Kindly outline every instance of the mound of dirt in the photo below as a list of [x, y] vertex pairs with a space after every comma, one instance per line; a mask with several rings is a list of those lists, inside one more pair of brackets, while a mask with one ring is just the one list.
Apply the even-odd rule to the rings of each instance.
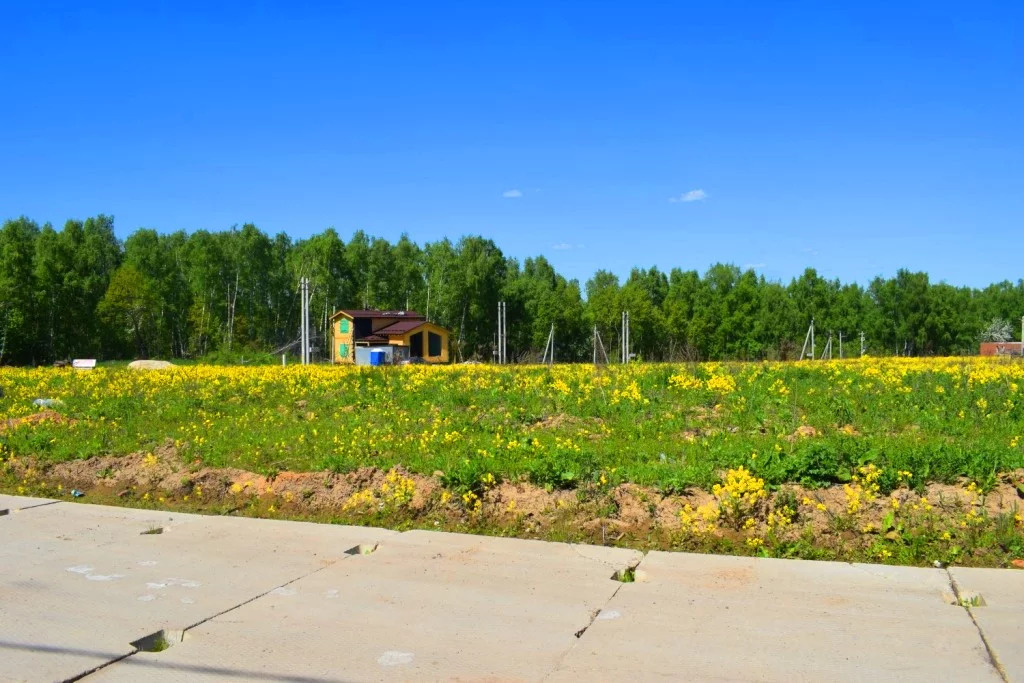
[[[49, 465], [29, 458], [12, 459], [9, 465], [19, 477], [30, 476], [87, 492], [115, 493], [122, 497], [151, 499], [160, 496], [189, 502], [216, 503], [215, 511], [250, 509], [273, 507], [299, 515], [323, 513], [349, 515], [375, 514], [394, 505], [398, 493], [402, 514], [433, 520], [439, 513], [463, 523], [473, 515], [476, 521], [522, 524], [523, 533], [538, 534], [544, 529], [568, 528], [586, 531], [603, 542], [631, 538], [670, 538], [681, 529], [680, 511], [687, 505], [693, 510], [715, 511], [719, 506], [713, 493], [694, 488], [681, 495], [665, 495], [653, 488], [626, 482], [613, 487], [585, 486], [575, 490], [548, 490], [525, 481], [503, 481], [485, 492], [477, 508], [463, 506], [456, 491], [442, 491], [440, 471], [430, 476], [414, 474], [400, 467], [389, 469], [365, 467], [343, 474], [331, 472], [282, 472], [270, 477], [237, 468], [204, 468], [198, 461], [184, 462], [172, 440], [151, 451]], [[1016, 512], [1022, 501], [1019, 485], [1024, 485], [1024, 469], [1004, 475], [994, 488], [982, 496], [966, 479], [952, 484], [929, 484], [921, 494], [905, 486], [886, 495], [863, 489], [857, 483], [813, 490], [789, 483], [747, 512], [751, 526], [740, 531], [716, 516], [711, 519], [713, 528], [698, 534], [741, 542], [744, 534], [763, 534], [779, 511], [788, 519], [777, 533], [795, 535], [809, 528], [816, 538], [845, 541], [899, 533], [886, 521], [898, 509], [902, 514], [931, 512], [945, 519], [959, 519], [972, 511], [987, 511], [990, 516]], [[346, 506], [359, 493], [358, 506]], [[842, 527], [835, 525], [838, 518], [849, 520]]]
[[534, 520], [540, 520], [561, 508], [568, 507], [576, 498], [575, 493], [571, 491], [559, 490], [548, 491], [541, 487], [525, 482], [506, 482], [499, 484], [485, 493], [483, 499], [486, 509], [493, 514], [505, 517], [522, 517]]
[[819, 436], [820, 432], [815, 427], [808, 425], [801, 425], [791, 434], [786, 437], [787, 441], [792, 442], [798, 439], [805, 438], [811, 438]]
[[554, 429], [566, 426], [571, 426], [577, 423], [578, 419], [563, 413], [546, 416], [530, 425], [530, 429], [537, 429], [541, 430]]
[[13, 418], [0, 421], [0, 433], [25, 425], [33, 425], [48, 421], [50, 421], [56, 424], [67, 425], [76, 424], [76, 420], [68, 418], [53, 410], [48, 409], [19, 418]]

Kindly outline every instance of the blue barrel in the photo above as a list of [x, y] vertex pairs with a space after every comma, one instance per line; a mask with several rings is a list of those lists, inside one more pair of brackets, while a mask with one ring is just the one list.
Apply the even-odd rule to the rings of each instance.
[[386, 360], [386, 352], [382, 350], [372, 350], [370, 353], [370, 366], [380, 366], [385, 364]]

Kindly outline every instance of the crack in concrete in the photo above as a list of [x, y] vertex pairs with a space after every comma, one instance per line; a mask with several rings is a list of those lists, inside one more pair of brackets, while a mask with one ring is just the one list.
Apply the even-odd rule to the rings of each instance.
[[132, 656], [138, 652], [138, 650], [134, 650], [112, 660], [103, 663], [87, 671], [70, 678], [64, 679], [63, 683], [73, 683], [93, 674], [100, 670], [124, 660]]
[[300, 580], [308, 577], [335, 565], [335, 561], [272, 588], [264, 592], [226, 609], [218, 613], [203, 619], [183, 629], [183, 634], [216, 618], [223, 615], [240, 608], [273, 592], [274, 591], [287, 586]]
[[[575, 641], [561, 655], [550, 671], [544, 676], [543, 680], [548, 680], [557, 672], [564, 661], [578, 645], [584, 635], [597, 619], [600, 614], [604, 611], [626, 584], [620, 582], [613, 592], [606, 600], [601, 607], [592, 612], [588, 623], [582, 628], [574, 633]], [[647, 553], [641, 553], [641, 560], [635, 565], [629, 565], [638, 570]], [[595, 558], [589, 558], [581, 554], [583, 558], [594, 560], [610, 566], [616, 566]]]
[[999, 660], [995, 651], [989, 642], [981, 626], [977, 620], [970, 605], [965, 603], [961, 596], [961, 591], [952, 573], [947, 568], [945, 570], [949, 580], [950, 588], [956, 600], [958, 605], [963, 607], [966, 611], [975, 627], [984, 646], [991, 666], [996, 670], [1004, 682], [1009, 683], [1010, 679], [1007, 673]]
[[610, 603], [625, 584], [620, 584], [613, 592], [611, 596], [606, 600], [603, 606], [593, 611], [588, 624], [573, 634], [575, 638], [570, 647], [565, 650], [559, 657], [550, 671], [546, 674], [542, 680], [549, 680], [559, 669], [565, 660], [578, 645], [585, 633], [594, 622], [600, 614]]
[[[333, 566], [337, 561], [332, 562], [273, 587], [241, 602], [218, 612], [182, 629], [182, 641], [187, 632], [223, 615], [229, 613], [268, 595], [275, 591]], [[137, 654], [143, 650], [136, 649], [131, 652], [104, 663], [90, 670], [70, 678], [66, 679], [64, 683], [73, 683], [83, 679], [105, 668], [120, 662]]]
[[39, 503], [19, 508], [5, 508], [0, 511], [0, 516], [6, 516], [24, 511], [46, 506], [48, 506], [64, 502], [59, 500], [50, 501]]
[[[600, 563], [617, 570], [621, 570], [623, 567], [613, 561], [609, 561], [587, 555], [580, 551], [580, 546], [576, 544], [570, 543], [568, 545], [574, 552], [577, 555], [584, 559]], [[647, 554], [640, 551], [635, 551], [640, 553], [640, 562]], [[636, 566], [628, 563], [626, 566]], [[591, 546], [583, 546], [586, 547], [593, 547]]]
[[884, 573], [876, 572], [868, 568], [872, 566], [854, 562], [848, 562], [847, 564], [851, 567], [859, 570], [871, 576], [878, 578], [882, 578], [889, 581], [892, 577]]
[[[574, 636], [578, 639], [580, 639], [603, 611], [604, 607], [596, 609], [592, 613], [589, 622], [582, 628], [574, 633]], [[605, 603], [606, 607], [614, 599], [624, 584], [618, 586], [613, 593]]]

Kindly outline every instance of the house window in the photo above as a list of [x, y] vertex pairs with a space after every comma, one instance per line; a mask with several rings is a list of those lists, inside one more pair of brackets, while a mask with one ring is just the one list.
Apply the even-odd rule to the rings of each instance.
[[339, 323], [339, 332], [344, 334], [349, 332], [349, 321], [346, 319], [342, 319]]
[[349, 354], [349, 349], [348, 344], [343, 343], [339, 345], [339, 357], [343, 358], [347, 358]]
[[428, 357], [440, 357], [442, 352], [442, 339], [440, 335], [432, 332], [428, 332]]

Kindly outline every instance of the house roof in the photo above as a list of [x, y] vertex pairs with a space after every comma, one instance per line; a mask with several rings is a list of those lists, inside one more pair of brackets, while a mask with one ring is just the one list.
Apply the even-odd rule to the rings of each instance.
[[425, 324], [426, 320], [403, 320], [387, 326], [376, 331], [375, 334], [379, 335], [394, 336], [403, 335]]
[[331, 316], [331, 319], [344, 315], [352, 319], [361, 318], [396, 318], [412, 320], [425, 320], [425, 316], [415, 311], [385, 311], [373, 309], [341, 309]]

